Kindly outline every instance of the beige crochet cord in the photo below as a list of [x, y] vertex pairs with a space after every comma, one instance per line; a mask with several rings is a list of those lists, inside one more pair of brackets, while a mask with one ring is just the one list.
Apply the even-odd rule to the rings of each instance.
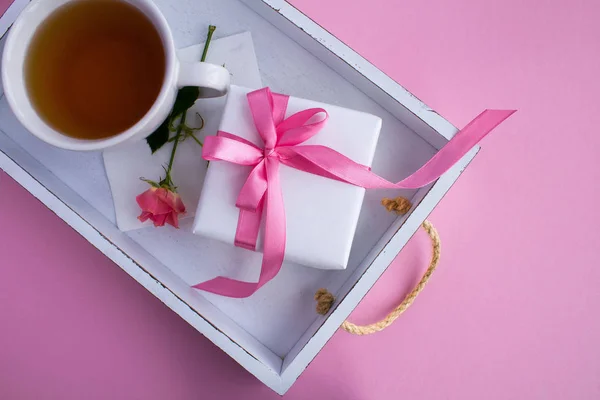
[[406, 296], [399, 306], [398, 306], [383, 319], [377, 322], [363, 326], [357, 325], [347, 320], [341, 326], [344, 330], [352, 334], [359, 335], [366, 335], [378, 332], [388, 327], [405, 311], [410, 307], [418, 295], [424, 288], [438, 264], [440, 257], [440, 239], [437, 231], [428, 220], [423, 222], [422, 226], [429, 236], [432, 243], [432, 257], [429, 266], [421, 279], [414, 289]]
[[[356, 335], [366, 335], [375, 333], [381, 331], [389, 326], [405, 311], [410, 307], [418, 295], [424, 288], [438, 264], [440, 259], [440, 252], [441, 248], [440, 239], [437, 231], [428, 220], [423, 222], [422, 226], [429, 236], [432, 244], [432, 257], [429, 266], [421, 279], [414, 289], [410, 292], [398, 306], [383, 319], [377, 322], [363, 326], [355, 324], [347, 320], [340, 327], [349, 333]], [[326, 314], [333, 304], [335, 300], [332, 294], [325, 289], [320, 289], [315, 296], [317, 303], [317, 312], [321, 314]]]

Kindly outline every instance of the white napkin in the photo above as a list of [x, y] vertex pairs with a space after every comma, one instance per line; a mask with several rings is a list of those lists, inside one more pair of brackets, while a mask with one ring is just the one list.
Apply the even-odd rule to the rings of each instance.
[[[111, 188], [118, 228], [122, 231], [127, 231], [153, 225], [150, 221], [140, 222], [137, 218], [141, 211], [134, 198], [149, 188], [148, 184], [140, 179], [140, 177], [155, 181], [162, 179], [165, 173], [163, 167], [167, 165], [172, 148], [172, 143], [167, 143], [153, 155], [145, 140], [105, 151], [103, 155], [106, 172]], [[224, 65], [230, 71], [232, 83], [258, 89], [262, 86], [252, 39], [249, 31], [239, 34], [214, 40], [211, 43], [206, 61], [218, 65]], [[201, 156], [201, 148], [193, 139], [188, 139], [179, 145], [171, 174], [188, 212], [183, 218], [194, 217], [206, 170], [206, 163]], [[199, 99], [187, 114], [188, 125], [192, 127], [199, 126], [200, 120], [196, 113], [201, 114], [205, 121], [204, 129], [195, 133], [201, 141], [206, 136], [217, 133], [225, 103], [225, 97], [214, 99]], [[188, 62], [200, 60], [204, 44], [198, 44], [177, 51], [180, 60]]]

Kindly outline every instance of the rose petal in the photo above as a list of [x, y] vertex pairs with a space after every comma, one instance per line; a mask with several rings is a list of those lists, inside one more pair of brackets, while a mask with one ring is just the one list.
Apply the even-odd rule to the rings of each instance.
[[172, 192], [168, 190], [163, 188], [159, 188], [156, 192], [156, 196], [157, 206], [156, 210], [152, 213], [157, 214], [165, 214], [170, 212], [173, 208], [169, 203], [164, 201], [165, 199], [169, 197]]
[[142, 212], [138, 218], [141, 222], [145, 222], [146, 221], [150, 218], [152, 214], [146, 211], [142, 211]]
[[157, 227], [164, 226], [166, 221], [167, 215], [169, 214], [162, 214], [160, 215], [154, 215], [150, 216], [150, 218], [153, 222], [155, 227]]
[[177, 213], [174, 211], [167, 215], [166, 222], [166, 223], [171, 225], [176, 228], [179, 228], [178, 217]]
[[175, 200], [173, 206], [174, 210], [179, 214], [182, 214], [186, 212], [186, 209], [184, 204], [181, 198], [178, 194], [175, 194]]
[[178, 215], [185, 213], [185, 206], [180, 196], [176, 193], [164, 188], [158, 188], [152, 187], [143, 193], [137, 196], [136, 200], [142, 211], [138, 219], [143, 222], [149, 219], [152, 220], [155, 226], [163, 226], [167, 223], [177, 228], [179, 227]]
[[159, 197], [160, 201], [164, 202], [168, 206], [170, 210], [174, 210], [178, 213], [185, 213], [185, 207], [182, 201], [180, 196], [176, 193], [170, 191], [164, 190], [164, 192], [161, 192], [158, 197]]
[[170, 211], [172, 208], [159, 199], [161, 191], [168, 192], [164, 189], [151, 188], [136, 197], [136, 200], [142, 211], [146, 211], [152, 214], [164, 214]]

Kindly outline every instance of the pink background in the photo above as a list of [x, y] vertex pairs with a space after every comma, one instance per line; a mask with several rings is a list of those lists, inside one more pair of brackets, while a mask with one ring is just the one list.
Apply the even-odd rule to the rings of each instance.
[[[600, 245], [599, 164], [595, 155], [600, 147], [598, 99], [600, 62], [600, 7], [597, 0], [530, 1], [433, 0], [295, 0], [295, 4], [460, 127], [485, 107], [514, 107], [520, 111], [485, 141], [483, 151], [431, 216], [443, 239], [443, 260], [426, 291], [403, 317], [385, 332], [369, 337], [355, 337], [339, 330], [285, 398], [368, 399], [508, 399], [600, 399], [600, 271], [597, 250]], [[0, 200], [0, 399], [229, 399], [275, 399], [279, 398], [168, 309], [5, 175], [1, 177]], [[367, 322], [381, 316], [399, 301], [427, 263], [429, 246], [424, 233], [415, 237], [351, 317], [356, 322]]]
[[8, 7], [12, 4], [13, 0], [0, 0], [0, 16], [2, 16]]

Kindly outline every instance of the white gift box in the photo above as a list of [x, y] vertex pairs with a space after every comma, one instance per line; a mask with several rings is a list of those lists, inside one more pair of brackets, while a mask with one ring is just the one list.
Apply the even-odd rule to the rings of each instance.
[[[434, 183], [418, 190], [407, 190], [396, 193], [412, 200], [413, 207], [407, 215], [398, 216], [385, 210], [379, 202], [391, 193], [372, 190], [366, 192], [347, 270], [328, 270], [284, 266], [275, 279], [248, 299], [233, 299], [194, 290], [190, 286], [220, 275], [256, 281], [261, 255], [191, 234], [192, 219], [182, 221], [181, 229], [161, 228], [121, 232], [116, 225], [114, 207], [100, 152], [76, 153], [51, 147], [27, 132], [17, 120], [0, 93], [0, 167], [134, 279], [266, 385], [282, 395], [289, 389], [377, 280], [476, 155], [478, 148], [474, 149]], [[411, 174], [433, 156], [458, 131], [450, 123], [331, 34], [284, 0], [154, 0], [173, 28], [176, 45], [182, 47], [204, 40], [208, 24], [217, 25], [216, 38], [251, 31], [264, 84], [277, 92], [291, 93], [380, 116], [383, 122], [372, 171], [383, 177], [396, 180]], [[327, 288], [338, 299], [327, 316], [315, 314], [314, 292], [321, 287]]]
[[[305, 172], [281, 164], [280, 171], [281, 188], [285, 207], [286, 231], [287, 235], [285, 260], [320, 269], [346, 269], [360, 212], [365, 193], [365, 189]], [[381, 127], [381, 118], [366, 113], [290, 96], [285, 117], [309, 108], [324, 108], [329, 115], [327, 123], [316, 135], [302, 144], [327, 146], [364, 165], [371, 167]], [[235, 205], [237, 197], [252, 167], [237, 165], [222, 161], [212, 161], [209, 166], [200, 198], [193, 227], [194, 233], [234, 244], [239, 212]], [[219, 130], [239, 136], [252, 142], [262, 148], [264, 144], [256, 130], [248, 104], [247, 93], [254, 90], [232, 85]], [[262, 235], [258, 235], [257, 251], [262, 251]]]

